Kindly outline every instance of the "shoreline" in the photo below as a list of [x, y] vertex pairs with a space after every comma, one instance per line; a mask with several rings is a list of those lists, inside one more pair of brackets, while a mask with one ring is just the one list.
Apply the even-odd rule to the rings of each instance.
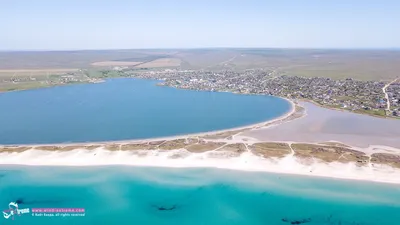
[[[400, 169], [393, 168], [385, 165], [364, 166], [360, 167], [353, 163], [347, 163], [333, 162], [329, 163], [318, 161], [318, 160], [308, 164], [303, 164], [302, 159], [289, 155], [280, 159], [272, 158], [264, 158], [256, 155], [250, 152], [245, 152], [238, 156], [233, 156], [226, 152], [218, 152], [190, 153], [182, 149], [166, 151], [154, 150], [145, 152], [143, 151], [112, 151], [101, 148], [93, 150], [76, 150], [64, 152], [53, 152], [38, 150], [30, 150], [18, 153], [7, 155], [0, 153], [0, 166], [42, 166], [75, 167], [113, 166], [151, 167], [166, 168], [200, 168], [220, 169], [249, 172], [261, 172], [277, 174], [285, 174], [299, 176], [319, 177], [323, 178], [332, 179], [385, 183], [400, 185], [400, 176], [392, 176], [400, 173]], [[17, 161], [23, 161], [26, 163], [14, 163]], [[183, 157], [172, 157], [177, 154]]]
[[[49, 88], [63, 86], [75, 85], [82, 84], [94, 84], [106, 82], [107, 79], [116, 79], [125, 78], [134, 79], [155, 80], [159, 81], [161, 80], [147, 78], [149, 79], [133, 77], [111, 77], [109, 78], [99, 78], [102, 79], [98, 82], [87, 82], [69, 83], [53, 85], [23, 89], [9, 90], [0, 90], [0, 94], [4, 94], [5, 93], [22, 91], [35, 90], [45, 88]], [[331, 107], [324, 105], [318, 103], [311, 99], [307, 99], [299, 98], [300, 99], [295, 99], [293, 100], [300, 101], [304, 101], [309, 102], [317, 106], [328, 109], [341, 111], [346, 112], [348, 112], [361, 115], [371, 116], [376, 118], [391, 119], [400, 119], [400, 118], [384, 115], [386, 116], [371, 114], [367, 113], [357, 112], [351, 110], [339, 108]], [[271, 95], [269, 96], [271, 96], [280, 98], [288, 100], [287, 98], [281, 96]], [[239, 94], [243, 94], [241, 93], [229, 92], [227, 91], [228, 93]], [[164, 87], [176, 88], [174, 87], [161, 85]], [[207, 91], [205, 90], [197, 90], [200, 91]], [[179, 89], [185, 90], [186, 89], [178, 88]], [[190, 90], [192, 89], [187, 89]]]

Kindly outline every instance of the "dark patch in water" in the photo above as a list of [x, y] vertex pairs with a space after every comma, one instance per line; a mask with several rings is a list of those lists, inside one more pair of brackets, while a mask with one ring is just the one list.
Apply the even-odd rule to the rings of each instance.
[[307, 223], [311, 222], [311, 218], [308, 218], [300, 220], [288, 220], [287, 218], [283, 218], [282, 221], [288, 223], [295, 225]]
[[18, 204], [23, 204], [27, 205], [32, 204], [54, 204], [63, 202], [63, 200], [33, 200], [27, 201], [23, 198], [18, 198], [15, 202]]
[[162, 206], [152, 205], [152, 207], [153, 207], [160, 211], [171, 211], [177, 209], [178, 207], [177, 205], [173, 205], [168, 207], [164, 206]]
[[[332, 214], [327, 217], [319, 218], [313, 218], [313, 219], [314, 222], [319, 224], [330, 225], [367, 225], [366, 223], [362, 223], [354, 221], [345, 221], [338, 218], [335, 219], [333, 215]], [[287, 218], [283, 218], [282, 221], [283, 222], [293, 225], [298, 225], [308, 223], [312, 221], [312, 219], [310, 218], [303, 219], [299, 220], [291, 220]]]

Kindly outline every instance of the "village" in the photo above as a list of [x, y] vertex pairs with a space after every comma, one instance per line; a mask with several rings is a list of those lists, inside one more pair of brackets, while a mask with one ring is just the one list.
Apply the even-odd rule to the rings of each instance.
[[266, 69], [251, 69], [239, 72], [228, 70], [221, 71], [193, 70], [163, 69], [157, 70], [135, 69], [127, 67], [115, 67], [107, 70], [82, 70], [55, 75], [51, 75], [35, 77], [29, 76], [4, 78], [0, 80], [0, 84], [12, 90], [18, 90], [18, 87], [24, 84], [31, 84], [28, 88], [34, 88], [33, 85], [42, 86], [53, 86], [80, 83], [97, 83], [102, 82], [106, 79], [120, 77], [131, 77], [147, 79], [154, 79], [163, 81], [157, 85], [167, 86], [184, 89], [223, 92], [230, 92], [242, 94], [251, 94], [270, 95], [293, 99], [311, 101], [324, 107], [346, 110], [370, 115], [400, 118], [400, 79], [395, 80], [389, 84], [381, 81], [361, 81], [350, 78], [339, 80], [322, 77], [307, 77], [280, 75], [275, 71]]
[[387, 83], [376, 81], [363, 81], [351, 79], [337, 80], [319, 77], [279, 76], [274, 74], [274, 71], [261, 69], [247, 70], [242, 72], [228, 71], [215, 72], [211, 71], [175, 70], [168, 69], [160, 71], [126, 71], [130, 76], [139, 78], [163, 80], [161, 85], [185, 89], [238, 93], [245, 94], [261, 94], [278, 96], [291, 99], [298, 99], [311, 101], [325, 107], [341, 109], [361, 113], [379, 116], [400, 117], [400, 80], [392, 83], [386, 88], [388, 99], [386, 99], [383, 89]]
[[107, 74], [116, 72], [111, 70], [103, 71], [90, 72], [90, 70], [85, 70], [81, 69], [76, 71], [70, 72], [63, 72], [51, 74], [47, 73], [31, 75], [25, 74], [9, 76], [0, 76], [0, 92], [7, 91], [11, 91], [31, 89], [47, 87], [55, 86], [59, 86], [71, 84], [86, 83], [95, 83], [104, 82], [103, 78], [108, 78]]

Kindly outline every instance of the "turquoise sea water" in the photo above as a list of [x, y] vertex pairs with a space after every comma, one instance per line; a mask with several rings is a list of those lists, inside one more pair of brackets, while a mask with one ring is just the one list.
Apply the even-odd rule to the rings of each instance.
[[186, 224], [201, 225], [285, 225], [296, 224], [321, 225], [400, 225], [400, 186], [383, 184], [314, 178], [263, 173], [245, 172], [211, 169], [178, 169], [130, 167], [22, 167], [0, 166], [0, 207], [7, 210], [9, 202], [20, 200], [19, 208], [85, 208], [85, 217], [48, 217], [25, 214], [17, 216], [13, 220], [0, 218], [0, 224], [28, 224], [32, 225], [69, 224], [101, 225], [112, 224], [181, 225]]
[[62, 143], [67, 142], [84, 142], [135, 139], [149, 138], [210, 131], [236, 127], [255, 123], [275, 118], [287, 112], [290, 108], [290, 104], [285, 100], [270, 96], [239, 95], [230, 93], [205, 92], [184, 90], [155, 86], [158, 81], [133, 79], [111, 79], [106, 82], [97, 84], [83, 84], [5, 93], [0, 93], [0, 144]]

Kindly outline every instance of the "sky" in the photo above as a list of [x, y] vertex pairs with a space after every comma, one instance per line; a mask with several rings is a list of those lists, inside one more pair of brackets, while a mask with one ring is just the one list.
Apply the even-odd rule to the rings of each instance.
[[197, 0], [81, 0], [0, 0], [0, 50], [64, 50], [97, 49], [190, 48], [211, 48], [220, 47], [255, 48], [259, 47], [268, 48], [400, 48], [400, 1], [396, 0]]

